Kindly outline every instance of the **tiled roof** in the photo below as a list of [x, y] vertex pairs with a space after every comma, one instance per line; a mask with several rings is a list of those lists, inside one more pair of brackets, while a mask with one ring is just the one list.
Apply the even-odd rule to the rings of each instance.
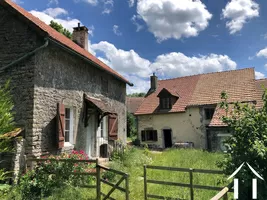
[[137, 115], [156, 113], [161, 113], [160, 109], [159, 108], [159, 99], [157, 96], [162, 89], [165, 88], [173, 93], [179, 94], [179, 98], [176, 102], [168, 112], [184, 112], [187, 105], [190, 100], [200, 76], [201, 75], [195, 75], [193, 76], [189, 76], [166, 80], [159, 80], [158, 82], [158, 86], [156, 91], [146, 97], [138, 109], [135, 113]]
[[114, 108], [113, 110], [112, 106], [109, 105], [108, 102], [105, 101], [105, 100], [98, 98], [90, 97], [86, 95], [84, 95], [85, 100], [95, 106], [100, 112], [105, 113], [115, 113]]
[[220, 108], [218, 104], [215, 109], [215, 111], [213, 115], [212, 120], [210, 122], [209, 126], [212, 127], [217, 127], [228, 126], [224, 123], [223, 123], [221, 118], [224, 116], [226, 116], [226, 112], [225, 110]]
[[104, 70], [110, 73], [121, 80], [126, 83], [131, 84], [131, 83], [118, 73], [114, 70], [108, 66], [91, 54], [86, 50], [82, 48], [71, 40], [55, 30], [51, 27], [19, 6], [10, 0], [1, 0], [0, 3], [3, 4], [11, 6], [18, 13], [23, 16], [31, 22], [35, 24], [38, 28], [47, 33], [49, 37], [60, 43], [70, 49], [73, 50], [79, 54], [87, 59], [91, 60], [91, 61], [99, 66]]
[[221, 102], [221, 92], [225, 90], [229, 98], [228, 100], [229, 102], [242, 101], [255, 101], [256, 92], [255, 85], [255, 81], [254, 68], [248, 68], [244, 69], [228, 71], [211, 73], [182, 77], [173, 79], [163, 80], [158, 80], [158, 86], [157, 90], [153, 93], [147, 96], [135, 114], [137, 115], [157, 113], [162, 113], [159, 109], [159, 99], [157, 96], [160, 91], [164, 88], [173, 92], [179, 94], [179, 98], [173, 106], [171, 110], [167, 111], [168, 113], [175, 112], [185, 112], [186, 107], [193, 106], [207, 105], [216, 104]]
[[127, 111], [131, 113], [135, 113], [136, 111], [139, 107], [144, 99], [144, 97], [127, 97], [126, 99], [126, 103]]

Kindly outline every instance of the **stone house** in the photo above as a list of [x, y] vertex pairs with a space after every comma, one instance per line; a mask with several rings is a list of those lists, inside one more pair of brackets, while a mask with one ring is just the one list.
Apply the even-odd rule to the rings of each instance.
[[138, 134], [141, 144], [147, 144], [152, 147], [159, 148], [168, 148], [174, 145], [181, 146], [193, 146], [197, 148], [213, 150], [225, 150], [222, 141], [230, 134], [226, 125], [221, 122], [221, 116], [224, 114], [217, 104], [221, 102], [221, 92], [225, 90], [229, 97], [228, 102], [250, 102], [259, 107], [263, 106], [261, 98], [263, 91], [261, 85], [267, 85], [267, 79], [255, 80], [255, 75], [254, 68], [248, 68], [246, 69], [236, 70], [212, 73], [202, 74], [176, 78], [165, 80], [158, 80], [155, 75], [151, 76], [151, 86], [143, 102], [135, 113], [138, 119]]
[[57, 153], [75, 148], [84, 150], [91, 157], [108, 157], [109, 150], [113, 147], [118, 139], [126, 144], [126, 84], [132, 85], [129, 81], [88, 52], [88, 28], [79, 25], [74, 28], [73, 41], [69, 39], [23, 9], [10, 0], [1, 0], [0, 6], [0, 85], [10, 79], [14, 103], [15, 119], [16, 125], [25, 129], [25, 149], [27, 155], [39, 156], [44, 154]]

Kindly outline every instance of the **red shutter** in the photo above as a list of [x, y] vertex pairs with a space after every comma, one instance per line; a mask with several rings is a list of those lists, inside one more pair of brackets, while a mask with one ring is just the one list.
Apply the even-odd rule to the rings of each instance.
[[64, 130], [65, 124], [65, 108], [64, 104], [58, 103], [57, 106], [57, 137], [58, 147], [59, 149], [64, 147], [64, 136], [65, 128]]
[[109, 138], [113, 140], [117, 140], [118, 138], [118, 116], [115, 114], [110, 114], [108, 117], [108, 128]]

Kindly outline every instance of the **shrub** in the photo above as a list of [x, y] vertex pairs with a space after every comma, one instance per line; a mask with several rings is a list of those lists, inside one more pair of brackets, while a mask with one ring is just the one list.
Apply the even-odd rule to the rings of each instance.
[[[264, 105], [262, 109], [258, 109], [253, 105], [236, 103], [232, 105], [227, 102], [227, 97], [226, 93], [222, 93], [222, 99], [221, 108], [225, 109], [226, 113], [230, 113], [230, 117], [229, 115], [223, 117], [223, 122], [227, 124], [232, 134], [225, 142], [227, 149], [224, 160], [218, 163], [219, 167], [223, 168], [226, 175], [230, 175], [244, 162], [249, 163], [266, 181], [267, 179], [267, 106], [267, 91], [266, 90], [263, 96]], [[243, 200], [251, 199], [252, 195], [252, 180], [255, 176], [245, 165], [243, 168], [236, 176], [241, 184], [239, 188], [239, 198]], [[258, 199], [267, 199], [267, 186], [265, 182], [259, 180], [258, 185]]]
[[5, 85], [1, 86], [0, 87], [0, 135], [13, 130], [14, 128], [14, 118], [13, 114], [15, 114], [12, 112], [13, 106], [12, 98], [11, 96], [9, 87], [10, 81], [7, 81]]
[[41, 157], [47, 159], [55, 159], [53, 160], [49, 160], [42, 162], [37, 163], [35, 170], [29, 171], [21, 177], [19, 185], [21, 190], [22, 199], [39, 199], [42, 197], [47, 197], [52, 194], [55, 188], [59, 188], [63, 187], [67, 185], [71, 185], [75, 186], [81, 184], [88, 184], [92, 182], [94, 178], [87, 178], [83, 175], [76, 175], [73, 173], [88, 172], [93, 171], [93, 167], [91, 163], [82, 163], [68, 162], [58, 161], [59, 159], [76, 160], [88, 160], [88, 156], [82, 151], [72, 151], [71, 155], [65, 153], [55, 156]]

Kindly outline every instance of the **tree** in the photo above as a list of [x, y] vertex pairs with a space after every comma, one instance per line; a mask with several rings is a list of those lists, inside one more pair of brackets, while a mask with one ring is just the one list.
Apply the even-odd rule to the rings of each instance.
[[[232, 134], [225, 142], [227, 149], [224, 160], [218, 163], [218, 166], [222, 168], [227, 176], [231, 174], [245, 161], [263, 177], [265, 181], [258, 181], [258, 199], [263, 200], [267, 200], [267, 187], [266, 183], [267, 177], [267, 91], [265, 91], [262, 97], [264, 103], [263, 108], [259, 109], [253, 105], [248, 103], [246, 104], [242, 104], [237, 102], [233, 104], [229, 104], [227, 101], [227, 95], [224, 91], [221, 96], [223, 100], [221, 103], [221, 108], [225, 110], [226, 114], [222, 119], [228, 126]], [[252, 178], [256, 178], [255, 177], [249, 168], [244, 166], [236, 176], [239, 180], [239, 199], [245, 200], [252, 199]]]
[[147, 94], [145, 93], [131, 93], [133, 94], [129, 94], [126, 96], [131, 97], [143, 97]]
[[10, 81], [7, 81], [5, 85], [1, 86], [0, 87], [0, 135], [11, 131], [14, 130], [14, 118], [12, 110], [13, 108], [13, 104], [12, 99], [9, 88]]
[[128, 112], [127, 113], [127, 137], [135, 137], [137, 134], [136, 124], [136, 120], [133, 114], [132, 114]]
[[60, 24], [52, 20], [49, 25], [53, 28], [60, 33], [61, 33], [67, 37], [71, 39], [72, 37], [72, 33], [65, 28]]

